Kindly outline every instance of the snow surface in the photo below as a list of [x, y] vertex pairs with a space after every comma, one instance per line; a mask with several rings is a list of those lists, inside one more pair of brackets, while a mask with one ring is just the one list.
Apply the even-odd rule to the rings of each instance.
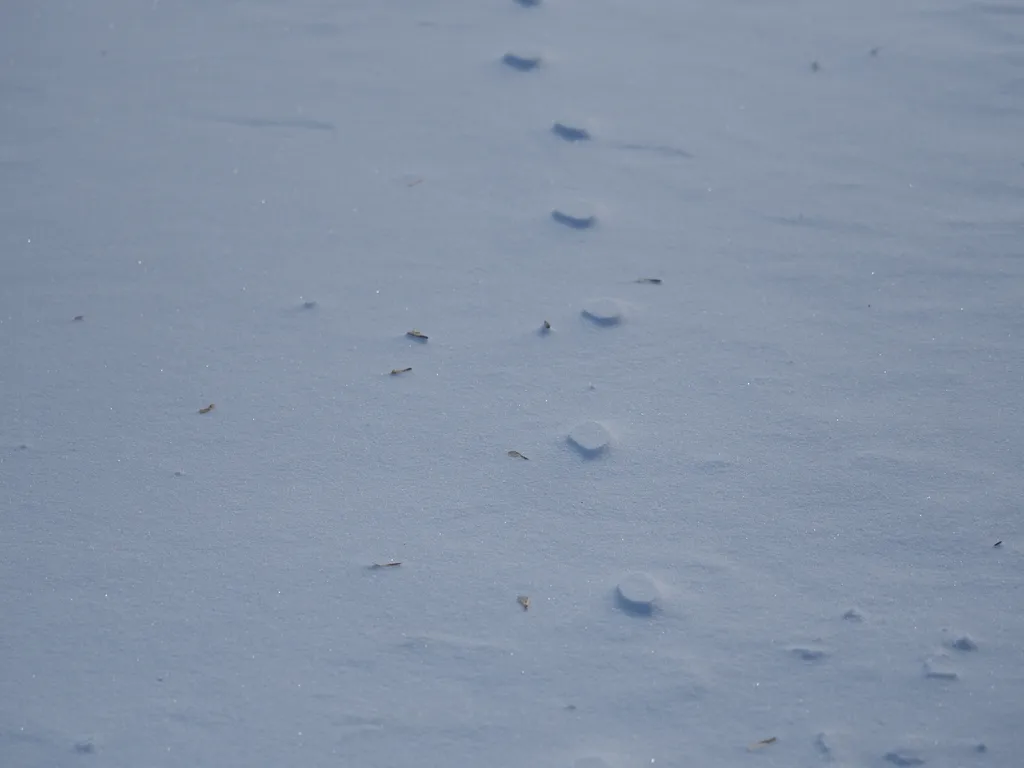
[[[796, 0], [687, 3], [676, 0], [397, 0], [356, 3], [297, 0], [3, 0], [0, 24], [0, 766], [541, 766], [1020, 766], [1024, 749], [1024, 413], [1024, 6], [1015, 0]], [[573, 427], [593, 420], [609, 430], [613, 449], [588, 461], [568, 443]], [[628, 321], [608, 328], [583, 316], [595, 295], [628, 307]], [[619, 584], [657, 587], [657, 611], [624, 610]]]

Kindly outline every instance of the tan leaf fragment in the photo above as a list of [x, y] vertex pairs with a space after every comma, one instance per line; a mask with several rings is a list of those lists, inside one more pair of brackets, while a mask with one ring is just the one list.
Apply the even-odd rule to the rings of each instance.
[[524, 611], [528, 610], [530, 606], [530, 597], [523, 595], [519, 595], [517, 598], [517, 602], [521, 605]]
[[207, 406], [203, 408], [199, 409], [198, 414], [206, 414], [211, 412], [215, 408], [215, 404], [212, 403]]
[[409, 331], [408, 331], [406, 335], [411, 338], [426, 341], [429, 337], [418, 330], [414, 329]]
[[519, 458], [525, 460], [529, 460], [527, 457], [518, 451], [514, 450], [508, 451], [508, 456], [515, 458]]

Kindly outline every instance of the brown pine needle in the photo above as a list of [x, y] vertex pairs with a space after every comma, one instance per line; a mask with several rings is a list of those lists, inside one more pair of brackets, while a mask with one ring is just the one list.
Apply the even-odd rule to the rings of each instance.
[[406, 336], [419, 340], [426, 341], [429, 337], [418, 330], [413, 329], [407, 332]]
[[770, 737], [758, 741], [748, 747], [748, 750], [752, 751], [763, 748], [776, 742], [778, 737]]
[[216, 406], [212, 403], [207, 406], [203, 408], [199, 409], [198, 414], [206, 414], [211, 412]]
[[392, 369], [389, 375], [398, 375], [406, 373], [412, 371], [412, 367], [407, 367], [400, 369]]
[[400, 561], [393, 561], [385, 563], [376, 563], [369, 567], [373, 570], [385, 568], [396, 567], [403, 565]]
[[662, 279], [658, 278], [640, 278], [636, 280], [637, 283], [646, 284], [651, 284], [658, 285], [662, 284]]

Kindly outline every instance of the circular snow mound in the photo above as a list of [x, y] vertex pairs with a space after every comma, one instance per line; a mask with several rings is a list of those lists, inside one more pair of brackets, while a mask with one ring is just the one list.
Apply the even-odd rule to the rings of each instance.
[[624, 577], [619, 583], [616, 590], [616, 597], [620, 608], [627, 612], [642, 615], [649, 615], [654, 613], [661, 596], [661, 591], [656, 581], [646, 573], [633, 573]]
[[590, 458], [595, 457], [606, 451], [610, 445], [611, 435], [605, 426], [595, 421], [587, 421], [576, 426], [569, 432], [568, 439], [571, 445], [584, 456]]
[[614, 326], [623, 322], [625, 315], [624, 305], [619, 300], [611, 298], [597, 298], [586, 301], [582, 310], [582, 316], [594, 324], [602, 326]]

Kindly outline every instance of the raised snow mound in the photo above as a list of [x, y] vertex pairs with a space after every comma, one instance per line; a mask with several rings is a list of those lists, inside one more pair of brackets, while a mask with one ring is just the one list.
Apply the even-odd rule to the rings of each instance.
[[582, 455], [586, 458], [594, 458], [607, 451], [610, 445], [611, 435], [605, 426], [595, 421], [586, 421], [574, 427], [568, 435], [568, 442]]
[[616, 588], [616, 600], [618, 605], [623, 611], [637, 615], [652, 615], [657, 609], [662, 596], [660, 587], [652, 577], [645, 573], [638, 572], [626, 575], [619, 582]]

